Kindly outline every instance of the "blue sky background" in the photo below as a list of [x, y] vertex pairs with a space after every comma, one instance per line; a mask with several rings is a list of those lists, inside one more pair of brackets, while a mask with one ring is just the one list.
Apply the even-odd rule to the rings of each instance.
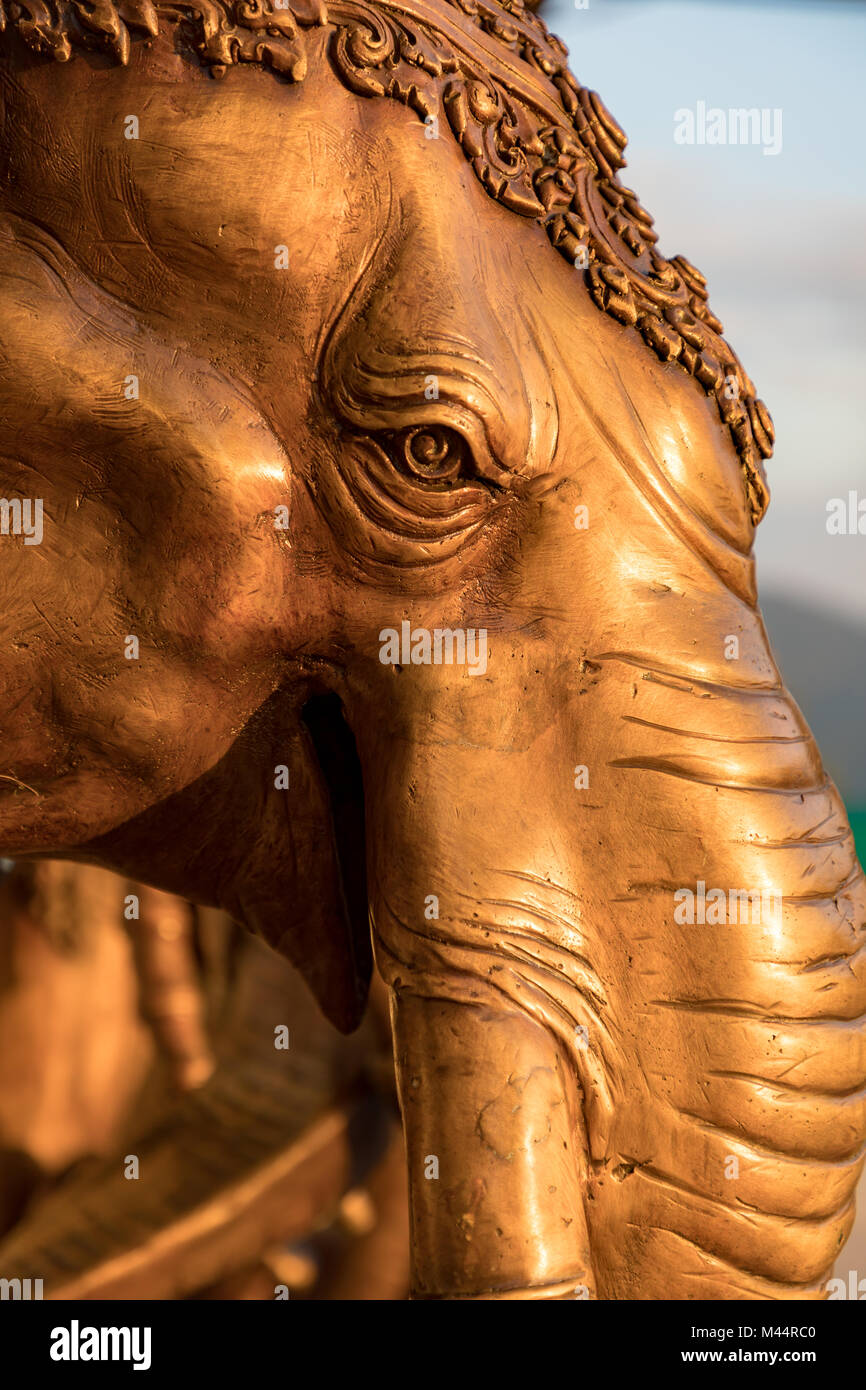
[[[663, 254], [683, 253], [707, 275], [713, 308], [775, 420], [777, 444], [768, 471], [773, 500], [756, 542], [761, 593], [777, 592], [866, 621], [866, 536], [827, 536], [826, 501], [855, 489], [866, 499], [866, 168], [862, 145], [866, 6], [850, 0], [759, 4], [735, 0], [590, 0], [589, 10], [575, 10], [573, 0], [547, 0], [541, 11], [547, 24], [570, 48], [570, 67], [581, 82], [597, 91], [630, 137], [624, 178], [655, 218]], [[783, 146], [779, 156], [765, 156], [759, 146], [682, 146], [674, 143], [674, 111], [701, 101], [709, 106], [782, 108]]]

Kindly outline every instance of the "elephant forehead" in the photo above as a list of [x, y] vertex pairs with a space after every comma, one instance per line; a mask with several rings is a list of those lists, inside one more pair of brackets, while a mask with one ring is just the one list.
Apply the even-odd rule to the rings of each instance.
[[339, 85], [323, 64], [317, 64], [304, 84], [293, 87], [258, 69], [232, 69], [218, 82], [157, 44], [152, 52], [136, 45], [129, 68], [91, 68], [83, 63], [35, 66], [4, 83], [4, 142], [14, 169], [3, 201], [10, 209], [50, 230], [88, 275], [139, 311], [180, 320], [188, 332], [205, 320], [212, 340], [215, 316], [231, 331], [314, 337], [381, 232], [383, 179], [375, 119], [364, 118], [359, 100]]
[[513, 237], [513, 217], [485, 197], [448, 132], [433, 140], [418, 117], [395, 103], [368, 101], [346, 90], [321, 55], [299, 85], [254, 67], [230, 67], [218, 82], [176, 55], [160, 40], [150, 49], [134, 45], [129, 67], [92, 68], [83, 62], [34, 66], [2, 83], [3, 142], [13, 170], [2, 200], [8, 208], [52, 233], [87, 275], [145, 317], [158, 320], [211, 354], [217, 343], [222, 365], [247, 377], [252, 364], [265, 391], [269, 364], [281, 385], [313, 377], [330, 330], [347, 306], [356, 313], [356, 287], [363, 281], [367, 318], [355, 340], [374, 344], [388, 373], [398, 374], [401, 359], [437, 355], [486, 366], [504, 402], [520, 400], [523, 373], [514, 351], [513, 298], [507, 288], [517, 274], [531, 297], [536, 285], [520, 273], [522, 235]]

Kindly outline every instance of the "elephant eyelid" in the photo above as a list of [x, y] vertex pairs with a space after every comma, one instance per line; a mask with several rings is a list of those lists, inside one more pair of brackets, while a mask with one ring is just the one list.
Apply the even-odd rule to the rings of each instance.
[[[476, 479], [505, 486], [510, 475], [521, 470], [524, 459], [518, 443], [524, 432], [514, 417], [514, 407], [506, 411], [492, 380], [473, 355], [446, 362], [436, 356], [404, 361], [374, 357], [372, 361], [357, 353], [342, 361], [339, 355], [326, 358], [322, 382], [323, 393], [337, 424], [367, 436], [374, 443], [387, 446], [399, 433], [423, 432], [424, 427], [462, 434], [474, 460]], [[517, 446], [520, 458], [505, 457]]]
[[395, 466], [419, 483], [429, 486], [449, 482], [453, 485], [469, 481], [480, 482], [495, 490], [503, 489], [512, 479], [512, 473], [497, 456], [484, 421], [463, 403], [440, 402], [428, 408], [405, 405], [398, 412], [377, 412], [379, 428], [367, 426], [367, 437], [384, 452]]
[[470, 482], [485, 483], [494, 488], [501, 487], [500, 476], [503, 472], [491, 457], [486, 441], [470, 438], [462, 431], [449, 424], [419, 423], [371, 433], [370, 438], [387, 456], [393, 466], [416, 484], [443, 489], [458, 487]]
[[[376, 406], [350, 422], [344, 417], [338, 428], [337, 447], [325, 455], [320, 487], [323, 498], [344, 517], [358, 517], [352, 533], [356, 547], [368, 551], [375, 534], [374, 556], [381, 560], [383, 543], [389, 556], [403, 564], [418, 547], [435, 546], [438, 558], [455, 550], [482, 526], [490, 511], [501, 503], [504, 482], [509, 476], [493, 458], [480, 421], [467, 430], [464, 417], [455, 422], [456, 411], [446, 411], [440, 401], [434, 412], [401, 402], [400, 412]], [[423, 561], [430, 564], [430, 553], [424, 550]]]

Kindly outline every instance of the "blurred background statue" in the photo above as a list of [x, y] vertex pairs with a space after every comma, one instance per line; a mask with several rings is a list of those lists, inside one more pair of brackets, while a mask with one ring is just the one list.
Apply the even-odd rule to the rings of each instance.
[[404, 1156], [394, 1088], [390, 1030], [379, 983], [363, 1028], [348, 1040], [325, 1023], [293, 968], [216, 912], [93, 868], [50, 861], [30, 866], [5, 863], [0, 893], [0, 1267], [4, 1278], [41, 1278], [44, 1298], [303, 1298], [400, 1299], [408, 1294], [408, 1236]]

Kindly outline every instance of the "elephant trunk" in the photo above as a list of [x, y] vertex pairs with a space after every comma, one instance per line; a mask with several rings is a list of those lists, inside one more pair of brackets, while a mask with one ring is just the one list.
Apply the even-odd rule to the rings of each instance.
[[379, 690], [377, 716], [358, 719], [367, 803], [371, 911], [379, 966], [391, 989], [398, 1072], [408, 1147], [416, 1294], [423, 1297], [818, 1299], [853, 1218], [853, 1191], [863, 1166], [866, 1123], [866, 888], [844, 812], [800, 715], [772, 673], [740, 671], [738, 685], [713, 669], [686, 676], [635, 653], [608, 651], [531, 676], [540, 665], [516, 642], [497, 651], [504, 687], [468, 677], [446, 681], [414, 668], [394, 674], [392, 694]]

